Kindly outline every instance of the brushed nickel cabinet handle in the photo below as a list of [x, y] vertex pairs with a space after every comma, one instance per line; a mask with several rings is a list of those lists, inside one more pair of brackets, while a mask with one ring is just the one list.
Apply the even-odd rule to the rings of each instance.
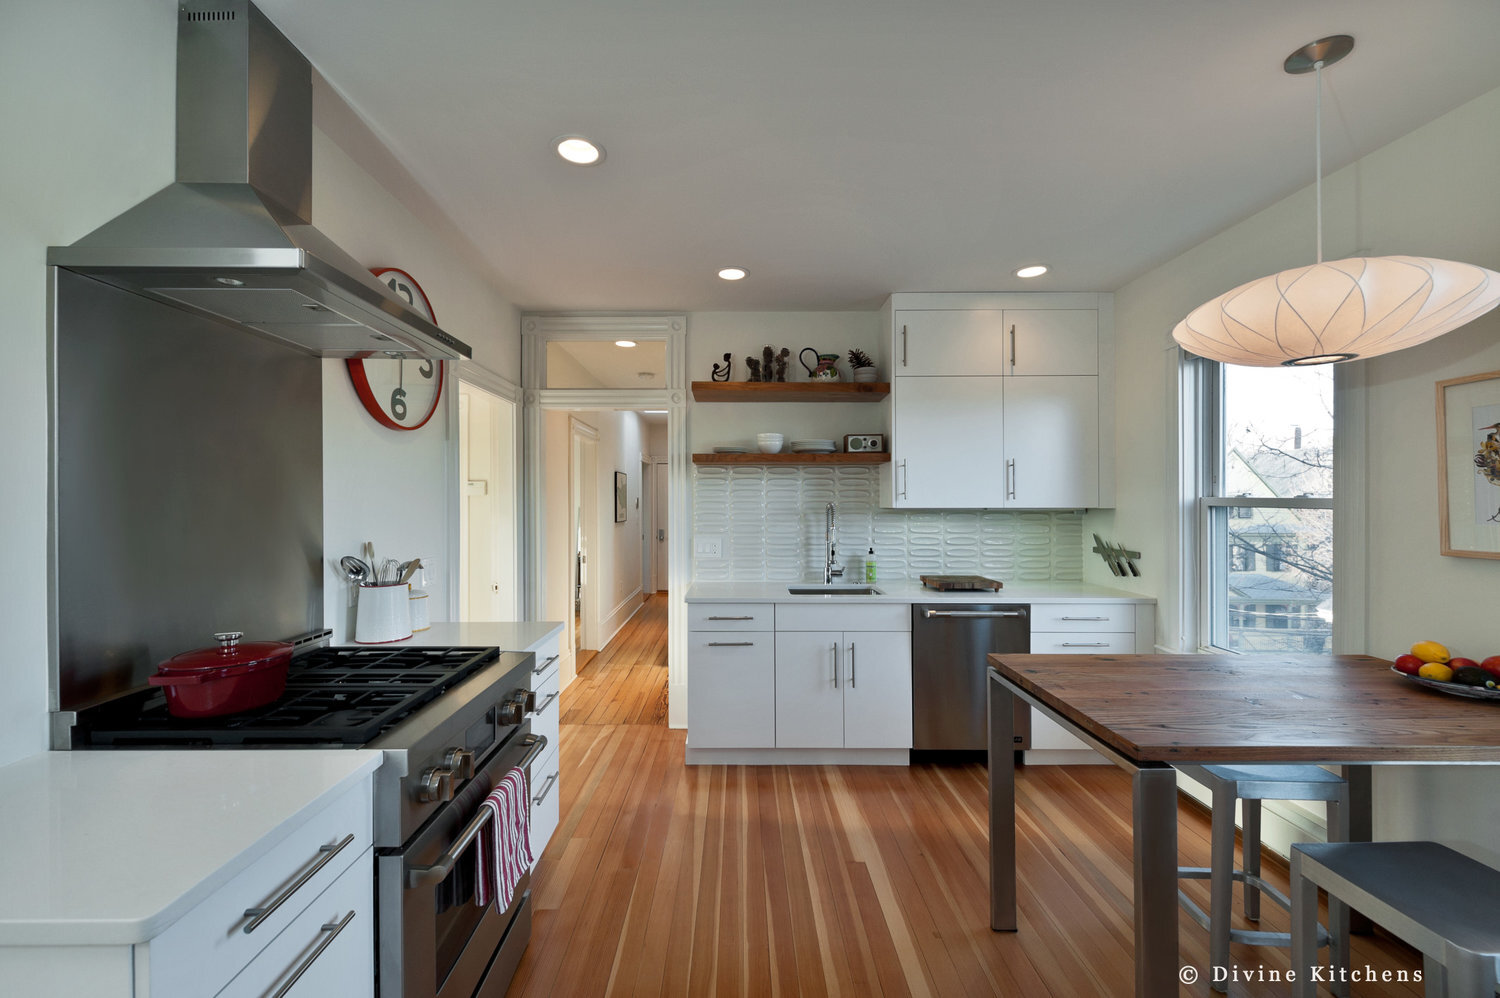
[[304, 973], [308, 970], [321, 954], [338, 936], [354, 917], [355, 911], [351, 910], [344, 918], [335, 923], [324, 923], [319, 930], [320, 935], [327, 932], [326, 936], [301, 964], [287, 981], [273, 994], [270, 998], [284, 998], [290, 991]]
[[902, 339], [902, 366], [907, 367], [907, 326], [903, 325], [901, 333]]
[[750, 641], [724, 642], [716, 642], [712, 641], [707, 643], [707, 647], [734, 647], [753, 646], [754, 642]]
[[756, 618], [752, 615], [726, 616], [715, 615], [705, 618], [711, 621], [752, 621]]
[[832, 686], [837, 689], [839, 685], [838, 675], [839, 667], [839, 653], [838, 642], [831, 643]]
[[257, 928], [287, 900], [312, 878], [340, 852], [355, 839], [354, 833], [350, 833], [336, 844], [325, 844], [319, 847], [320, 856], [292, 883], [282, 891], [270, 902], [264, 906], [245, 909], [244, 916], [250, 919], [243, 928], [244, 933], [249, 934]]
[[1010, 366], [1013, 373], [1016, 363], [1016, 327], [1013, 323], [1009, 331], [1010, 339]]
[[1106, 616], [1062, 616], [1057, 619], [1064, 621], [1108, 621], [1110, 618]]
[[552, 702], [558, 699], [559, 693], [553, 692], [538, 706], [534, 709], [533, 714], [538, 717], [545, 713], [547, 709], [551, 706]]
[[852, 641], [849, 646], [849, 685], [851, 689], [856, 688], [856, 668], [855, 645]]
[[555, 784], [557, 783], [560, 773], [555, 772], [548, 777], [540, 794], [532, 799], [533, 805], [540, 805], [550, 793]]
[[1062, 642], [1059, 647], [1108, 647], [1108, 642]]
[[553, 663], [557, 661], [560, 656], [554, 655], [546, 659], [538, 666], [534, 668], [533, 673], [539, 675], [547, 671]]

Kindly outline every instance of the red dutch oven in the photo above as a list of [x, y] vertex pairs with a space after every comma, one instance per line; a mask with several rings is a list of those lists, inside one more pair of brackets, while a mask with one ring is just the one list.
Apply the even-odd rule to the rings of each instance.
[[200, 718], [231, 714], [261, 706], [277, 699], [284, 691], [293, 645], [283, 642], [240, 643], [241, 632], [224, 632], [213, 635], [220, 645], [215, 648], [198, 649], [180, 654], [160, 664], [157, 672], [147, 680], [152, 686], [163, 686], [169, 711], [176, 718]]

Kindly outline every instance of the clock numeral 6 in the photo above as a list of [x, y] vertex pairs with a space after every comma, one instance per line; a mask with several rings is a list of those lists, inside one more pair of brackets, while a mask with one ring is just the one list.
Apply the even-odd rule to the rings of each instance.
[[406, 392], [403, 388], [398, 387], [393, 391], [391, 396], [390, 407], [392, 414], [397, 420], [404, 421], [407, 415]]
[[419, 374], [425, 379], [430, 379], [434, 376], [435, 366], [433, 362], [430, 358], [425, 360], [424, 364], [418, 368]]

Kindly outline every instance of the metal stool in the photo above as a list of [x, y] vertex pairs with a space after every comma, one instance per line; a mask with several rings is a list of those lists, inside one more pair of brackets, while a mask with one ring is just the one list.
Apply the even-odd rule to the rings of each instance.
[[[1311, 843], [1294, 845], [1291, 858], [1292, 969], [1298, 974], [1292, 990], [1293, 998], [1314, 998], [1318, 981], [1312, 980], [1318, 887], [1327, 890], [1331, 924], [1335, 908], [1354, 907], [1423, 953], [1425, 994], [1430, 998], [1494, 998], [1497, 987], [1497, 958], [1500, 954], [1500, 925], [1495, 908], [1500, 892], [1500, 872], [1432, 841], [1408, 842]], [[1333, 977], [1349, 975], [1347, 936], [1331, 961]]]
[[[1176, 769], [1207, 787], [1212, 792], [1211, 868], [1179, 867], [1177, 873], [1181, 879], [1210, 879], [1210, 912], [1206, 914], [1179, 889], [1179, 901], [1192, 918], [1210, 932], [1210, 967], [1228, 967], [1230, 942], [1264, 946], [1291, 946], [1293, 934], [1231, 928], [1233, 881], [1243, 883], [1243, 906], [1246, 919], [1258, 921], [1262, 892], [1284, 908], [1291, 909], [1290, 899], [1260, 878], [1260, 806], [1262, 800], [1326, 801], [1328, 837], [1337, 843], [1348, 839], [1349, 793], [1345, 779], [1316, 765], [1178, 765]], [[1317, 930], [1314, 945], [1330, 947], [1331, 962], [1337, 959], [1336, 948], [1342, 946], [1342, 958], [1347, 959], [1347, 909], [1340, 907], [1341, 924], [1337, 924], [1331, 907], [1329, 931]], [[1242, 870], [1234, 866], [1235, 800], [1244, 801], [1242, 817]], [[1208, 975], [1213, 991], [1227, 991], [1227, 981], [1216, 981], [1211, 969]], [[1346, 984], [1335, 993], [1348, 995]]]

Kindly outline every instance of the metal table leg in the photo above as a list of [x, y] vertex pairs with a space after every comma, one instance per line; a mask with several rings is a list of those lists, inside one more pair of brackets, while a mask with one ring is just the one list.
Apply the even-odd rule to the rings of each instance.
[[988, 680], [989, 745], [988, 750], [990, 869], [991, 926], [995, 931], [1017, 931], [1015, 846], [1016, 836], [1014, 718], [1014, 694], [991, 673]]
[[1164, 765], [1137, 769], [1133, 777], [1134, 917], [1137, 998], [1157, 998], [1178, 993], [1177, 810], [1176, 771]]

